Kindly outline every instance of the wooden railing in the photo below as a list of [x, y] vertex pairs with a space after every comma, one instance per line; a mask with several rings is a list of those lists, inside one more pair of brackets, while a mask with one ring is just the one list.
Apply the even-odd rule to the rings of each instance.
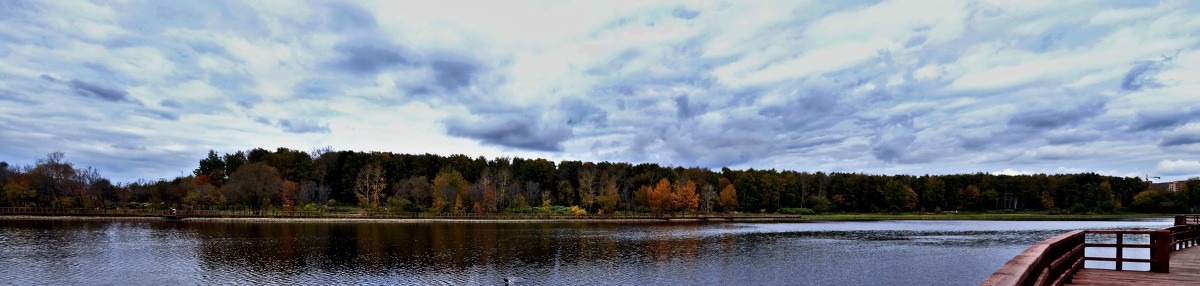
[[1200, 224], [1200, 215], [1179, 215], [1175, 216], [1175, 220], [1174, 225], [1183, 225]]
[[[1151, 272], [1170, 272], [1170, 253], [1179, 250], [1200, 244], [1200, 222], [1193, 216], [1176, 216], [1175, 221], [1177, 225], [1157, 230], [1079, 230], [1066, 233], [1035, 244], [1009, 261], [979, 285], [1062, 285], [1069, 282], [1072, 275], [1084, 266], [1086, 261], [1107, 261], [1115, 263], [1115, 270], [1125, 270], [1124, 263], [1149, 263]], [[1116, 251], [1114, 257], [1093, 257], [1084, 255], [1084, 250], [1089, 247], [1102, 248], [1112, 248]], [[1149, 259], [1126, 258], [1124, 254], [1126, 248], [1149, 249]], [[1086, 243], [1088, 234], [1097, 235], [1115, 235], [1115, 243]], [[1126, 235], [1148, 235], [1148, 244], [1130, 244], [1125, 241]]]
[[226, 210], [201, 210], [167, 209], [163, 210], [143, 209], [104, 209], [4, 207], [0, 209], [0, 214], [11, 215], [79, 216], [150, 217], [170, 217], [177, 218], [202, 217], [300, 218], [418, 218], [441, 219], [650, 219], [665, 220], [678, 219], [713, 220], [754, 219], [800, 219], [801, 215], [753, 214], [655, 214], [635, 213], [589, 214], [575, 215], [569, 214], [525, 213], [437, 213], [415, 212], [342, 212], [320, 211]]

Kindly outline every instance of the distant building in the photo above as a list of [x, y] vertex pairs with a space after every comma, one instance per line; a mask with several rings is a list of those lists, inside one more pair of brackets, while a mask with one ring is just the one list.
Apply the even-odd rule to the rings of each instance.
[[1176, 192], [1185, 190], [1185, 185], [1186, 181], [1176, 181], [1172, 182], [1153, 183], [1152, 181], [1150, 188], [1153, 189], [1161, 189], [1166, 190], [1170, 192]]

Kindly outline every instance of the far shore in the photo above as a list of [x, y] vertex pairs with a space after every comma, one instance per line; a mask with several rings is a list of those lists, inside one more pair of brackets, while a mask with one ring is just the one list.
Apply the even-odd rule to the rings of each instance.
[[[466, 219], [444, 218], [293, 218], [279, 217], [275, 218], [253, 217], [195, 217], [172, 221], [159, 217], [129, 216], [51, 216], [29, 215], [0, 215], [0, 220], [46, 220], [69, 221], [137, 221], [204, 222], [243, 222], [266, 223], [572, 223], [576, 222], [597, 223], [662, 222], [700, 222], [696, 219], [678, 218], [667, 221], [652, 219], [608, 219], [586, 218], [522, 219]], [[1047, 220], [1051, 221], [1139, 219], [1172, 218], [1170, 214], [1118, 214], [1072, 215], [1010, 214], [938, 214], [934, 215], [924, 214], [832, 214], [828, 215], [812, 215], [801, 218], [743, 218], [732, 221], [712, 220], [708, 222], [801, 222], [846, 221], [905, 220], [1009, 220], [1026, 221]]]

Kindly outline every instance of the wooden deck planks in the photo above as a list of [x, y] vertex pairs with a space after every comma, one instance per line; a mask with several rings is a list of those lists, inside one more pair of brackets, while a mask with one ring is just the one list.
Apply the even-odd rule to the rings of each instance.
[[1200, 247], [1193, 247], [1171, 253], [1170, 273], [1158, 273], [1134, 271], [1121, 271], [1098, 269], [1081, 269], [1073, 276], [1071, 285], [1130, 285], [1147, 286], [1170, 285], [1200, 285]]

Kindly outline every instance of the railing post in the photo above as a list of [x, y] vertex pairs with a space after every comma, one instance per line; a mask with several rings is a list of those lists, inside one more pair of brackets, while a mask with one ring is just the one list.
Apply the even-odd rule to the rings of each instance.
[[1118, 261], [1115, 261], [1115, 270], [1119, 271], [1123, 270], [1123, 263], [1124, 259], [1123, 250], [1124, 247], [1123, 242], [1123, 234], [1116, 234], [1116, 244], [1117, 244], [1115, 257]]
[[1183, 225], [1187, 224], [1187, 216], [1185, 215], [1177, 215], [1175, 216], [1174, 217], [1174, 225]]
[[1150, 271], [1160, 273], [1169, 273], [1170, 261], [1170, 257], [1172, 245], [1171, 232], [1167, 230], [1160, 230], [1151, 235], [1151, 243], [1153, 247], [1150, 254], [1150, 259], [1153, 261], [1150, 266]]

